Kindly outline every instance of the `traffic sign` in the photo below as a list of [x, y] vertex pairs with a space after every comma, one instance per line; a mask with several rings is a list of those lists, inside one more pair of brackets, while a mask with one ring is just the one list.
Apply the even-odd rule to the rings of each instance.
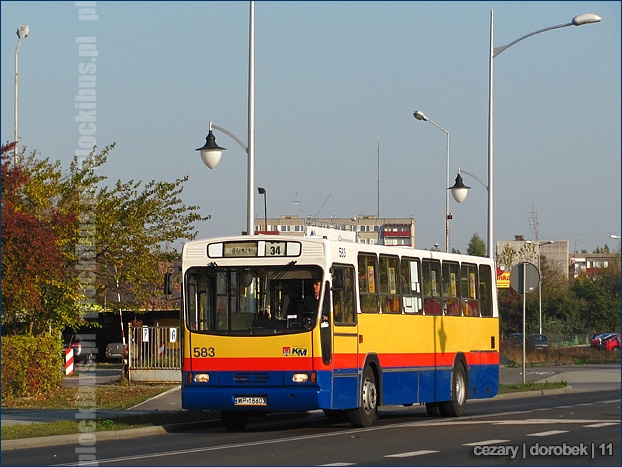
[[522, 262], [513, 267], [510, 273], [510, 284], [513, 290], [514, 290], [518, 293], [531, 293], [538, 287], [540, 279], [540, 272], [536, 266], [529, 262]]

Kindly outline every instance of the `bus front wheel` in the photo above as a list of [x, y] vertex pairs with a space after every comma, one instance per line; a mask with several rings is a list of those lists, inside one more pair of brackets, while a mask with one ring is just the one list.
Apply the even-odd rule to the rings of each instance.
[[232, 431], [240, 431], [244, 429], [248, 422], [249, 416], [248, 412], [230, 411], [221, 411], [221, 417], [223, 424], [227, 430]]
[[348, 411], [348, 417], [352, 426], [357, 427], [370, 427], [377, 417], [378, 409], [378, 397], [376, 383], [374, 374], [369, 366], [365, 366], [363, 373], [363, 378], [361, 388], [361, 406], [355, 409]]
[[442, 411], [446, 416], [457, 417], [464, 415], [467, 398], [468, 389], [466, 373], [463, 364], [460, 362], [456, 362], [452, 376], [452, 400], [442, 404]]

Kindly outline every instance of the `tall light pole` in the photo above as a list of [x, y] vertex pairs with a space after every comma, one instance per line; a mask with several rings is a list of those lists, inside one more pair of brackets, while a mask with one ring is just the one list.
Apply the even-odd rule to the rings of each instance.
[[[446, 189], [450, 182], [450, 136], [449, 132], [431, 120], [422, 112], [418, 110], [413, 115], [417, 120], [424, 121], [428, 121], [436, 127], [445, 133], [447, 137], [446, 152]], [[444, 251], [449, 252], [449, 221], [452, 217], [449, 211], [449, 191], [445, 190], [446, 192], [446, 201], [445, 224], [445, 239], [446, 247]]]
[[248, 90], [248, 147], [238, 138], [228, 131], [210, 122], [209, 132], [206, 138], [206, 144], [202, 147], [196, 150], [201, 152], [201, 156], [204, 163], [210, 168], [214, 168], [220, 160], [222, 152], [225, 148], [220, 148], [215, 142], [215, 138], [212, 132], [212, 128], [221, 131], [231, 137], [244, 149], [248, 156], [247, 183], [247, 235], [254, 235], [254, 135], [254, 29], [254, 2], [250, 0], [249, 29], [249, 67]]
[[268, 230], [267, 219], [267, 193], [264, 187], [257, 187], [258, 191], [258, 193], [263, 195], [264, 197], [264, 224], [265, 232], [269, 231]]
[[29, 34], [29, 27], [26, 25], [20, 25], [17, 29], [18, 40], [15, 52], [15, 69], [14, 92], [14, 139], [15, 143], [14, 152], [14, 166], [18, 165], [17, 164], [18, 142], [18, 53], [20, 45], [22, 39], [26, 38]]
[[540, 269], [541, 267], [540, 261], [541, 257], [541, 246], [554, 243], [554, 241], [550, 241], [542, 242], [535, 243], [530, 241], [526, 241], [525, 244], [532, 244], [538, 246], [538, 262], [537, 267], [540, 274], [540, 279], [538, 284], [539, 294], [539, 334], [542, 334], [542, 287], [542, 274]]
[[571, 26], [579, 26], [585, 24], [595, 23], [601, 21], [600, 17], [594, 14], [583, 14], [574, 17], [570, 23], [544, 28], [525, 35], [515, 40], [504, 46], [494, 48], [494, 19], [493, 10], [490, 11], [490, 36], [489, 69], [489, 107], [488, 130], [488, 238], [487, 242], [488, 248], [488, 257], [493, 258], [493, 235], [494, 231], [493, 224], [493, 200], [494, 196], [493, 185], [494, 143], [493, 94], [494, 70], [494, 58], [502, 52], [513, 45], [527, 38], [540, 33], [555, 29]]

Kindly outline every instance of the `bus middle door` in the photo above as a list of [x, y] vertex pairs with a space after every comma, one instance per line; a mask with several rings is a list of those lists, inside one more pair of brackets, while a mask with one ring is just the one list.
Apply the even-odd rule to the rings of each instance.
[[332, 334], [333, 339], [332, 354], [333, 382], [333, 390], [332, 409], [349, 409], [357, 407], [358, 391], [358, 352], [359, 340], [355, 288], [355, 272], [352, 266], [339, 265], [332, 268], [333, 283], [331, 288], [333, 313], [332, 318], [327, 328]]

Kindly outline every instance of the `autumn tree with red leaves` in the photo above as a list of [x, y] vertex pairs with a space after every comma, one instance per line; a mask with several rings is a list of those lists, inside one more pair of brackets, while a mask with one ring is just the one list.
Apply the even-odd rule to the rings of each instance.
[[95, 170], [104, 164], [114, 144], [86, 157], [74, 157], [67, 173], [63, 172], [60, 161], [38, 158], [36, 153], [20, 157], [20, 166], [12, 165], [12, 144], [2, 145], [2, 325], [5, 333], [36, 335], [82, 324], [85, 313], [116, 309], [143, 311], [152, 309], [162, 295], [162, 262], [172, 262], [180, 254], [169, 246], [180, 239], [194, 239], [197, 233], [193, 224], [210, 218], [198, 214], [198, 206], [184, 206], [180, 197], [186, 177], [172, 182], [153, 181], [145, 183], [119, 180], [111, 186], [105, 186], [106, 177], [96, 174]]

